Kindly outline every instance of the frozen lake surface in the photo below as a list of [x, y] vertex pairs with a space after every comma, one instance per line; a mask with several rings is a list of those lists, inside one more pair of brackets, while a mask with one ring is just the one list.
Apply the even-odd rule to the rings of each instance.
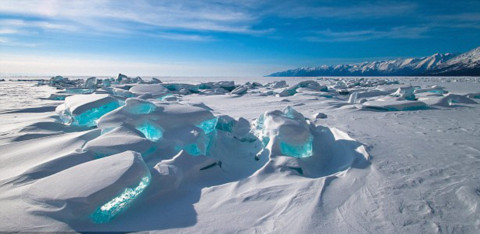
[[477, 233], [480, 228], [480, 104], [480, 77], [297, 78], [174, 78], [141, 81], [127, 78], [86, 80], [70, 83], [61, 78], [39, 85], [35, 82], [0, 81], [0, 231], [157, 231], [174, 233], [183, 232], [342, 233], [452, 233]]

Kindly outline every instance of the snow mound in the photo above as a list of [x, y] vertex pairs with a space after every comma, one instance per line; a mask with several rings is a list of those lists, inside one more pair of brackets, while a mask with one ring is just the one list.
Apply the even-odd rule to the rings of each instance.
[[163, 86], [164, 85], [158, 84], [139, 84], [134, 86], [128, 91], [136, 95], [140, 95], [149, 94], [153, 96], [153, 97], [157, 97], [165, 95], [168, 93], [168, 89]]
[[428, 107], [426, 103], [420, 101], [402, 100], [392, 99], [384, 98], [386, 99], [372, 101], [368, 101], [363, 103], [361, 108], [364, 109], [370, 110], [389, 111], [403, 111], [420, 110], [427, 109]]
[[447, 107], [454, 106], [457, 104], [477, 104], [477, 102], [467, 97], [462, 95], [453, 94], [449, 94], [441, 98], [435, 103], [432, 105]]
[[33, 205], [31, 212], [35, 213], [44, 214], [59, 219], [71, 220], [74, 219], [85, 219], [89, 217], [93, 222], [100, 223], [107, 222], [114, 217], [128, 208], [128, 207], [143, 191], [148, 185], [150, 181], [150, 173], [142, 158], [138, 153], [131, 151], [127, 151], [122, 153], [91, 161], [72, 167], [48, 177], [36, 181], [24, 194], [24, 199]]

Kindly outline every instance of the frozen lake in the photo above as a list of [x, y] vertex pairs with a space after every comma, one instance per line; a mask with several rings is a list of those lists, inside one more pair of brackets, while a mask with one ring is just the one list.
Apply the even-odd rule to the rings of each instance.
[[79, 84], [87, 94], [79, 94], [63, 80], [38, 87], [36, 82], [10, 81], [0, 82], [0, 198], [0, 231], [102, 231], [227, 232], [336, 233], [449, 232], [476, 233], [480, 227], [480, 146], [480, 77], [352, 77], [336, 78], [330, 77], [298, 78], [294, 77], [228, 78], [159, 77], [162, 83], [154, 83], [146, 77], [147, 85], [112, 79], [109, 87], [97, 80], [87, 89], [87, 82]]

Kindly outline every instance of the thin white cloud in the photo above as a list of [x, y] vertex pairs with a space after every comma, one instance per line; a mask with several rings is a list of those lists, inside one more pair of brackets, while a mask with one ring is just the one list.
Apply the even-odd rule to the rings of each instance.
[[[24, 16], [34, 16], [42, 19], [41, 24], [31, 25], [44, 29], [70, 30], [60, 23], [65, 22], [76, 29], [80, 28], [84, 31], [93, 30], [101, 32], [115, 32], [119, 33], [133, 31], [132, 23], [156, 27], [162, 30], [176, 30], [209, 31], [252, 34], [265, 32], [261, 30], [255, 30], [250, 27], [252, 21], [257, 18], [245, 10], [240, 10], [231, 5], [212, 2], [180, 1], [165, 2], [140, 0], [136, 1], [115, 1], [111, 0], [91, 1], [62, 1], [46, 0], [42, 1], [22, 0], [4, 0], [0, 6], [0, 13], [14, 14]], [[11, 22], [13, 26], [19, 22]]]
[[386, 2], [368, 3], [366, 4], [357, 2], [357, 3], [335, 6], [309, 6], [298, 4], [294, 1], [280, 4], [276, 7], [271, 9], [268, 13], [290, 18], [338, 18], [342, 19], [363, 18], [373, 18], [389, 16], [396, 16], [411, 12], [413, 12], [417, 7], [417, 5], [413, 3], [392, 3]]
[[15, 29], [5, 28], [0, 28], [0, 35], [5, 34], [18, 34], [19, 32], [19, 31]]
[[387, 38], [394, 39], [413, 39], [424, 38], [426, 33], [431, 28], [427, 27], [396, 27], [389, 30], [379, 30], [371, 29], [367, 30], [351, 31], [333, 31], [329, 29], [327, 30], [314, 32], [312, 35], [304, 37], [303, 39], [308, 41], [319, 42], [334, 42], [357, 41], [363, 41], [370, 40]]
[[[34, 47], [38, 47], [39, 45], [35, 43], [29, 43], [17, 41], [12, 41], [11, 39], [7, 38], [0, 38], [0, 46], [11, 47], [28, 47], [32, 48]], [[1, 56], [3, 57], [5, 56]], [[2, 58], [4, 59], [6, 58]]]

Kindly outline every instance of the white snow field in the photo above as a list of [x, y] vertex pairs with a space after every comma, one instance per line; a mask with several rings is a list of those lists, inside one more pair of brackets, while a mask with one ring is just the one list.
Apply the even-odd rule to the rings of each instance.
[[480, 229], [480, 86], [479, 77], [300, 78], [292, 77], [272, 78], [184, 78], [142, 79], [120, 75], [115, 79], [94, 78], [75, 80], [58, 77], [37, 82], [8, 80], [0, 83], [0, 232], [101, 232], [135, 232], [150, 231], [172, 233], [478, 233]]

